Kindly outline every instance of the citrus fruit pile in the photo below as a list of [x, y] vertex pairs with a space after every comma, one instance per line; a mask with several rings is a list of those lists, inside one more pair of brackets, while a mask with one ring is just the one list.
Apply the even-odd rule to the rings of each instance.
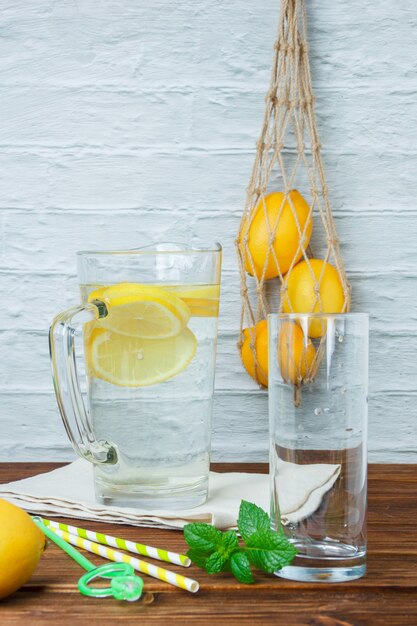
[[11, 594], [18, 589], [30, 579], [43, 553], [45, 546], [45, 536], [35, 524], [27, 513], [5, 500], [0, 499], [0, 599], [4, 598]]
[[[338, 271], [329, 262], [319, 259], [302, 260], [303, 250], [307, 250], [313, 229], [312, 213], [307, 202], [298, 191], [292, 190], [286, 199], [282, 192], [271, 192], [259, 200], [251, 220], [247, 219], [242, 228], [240, 244], [245, 246], [245, 270], [252, 276], [264, 281], [279, 277], [285, 281], [287, 286], [283, 297], [282, 308], [284, 313], [339, 313], [343, 311], [345, 296]], [[296, 321], [281, 325], [278, 360], [283, 379], [296, 385], [300, 384], [308, 378], [315, 358], [315, 348], [311, 340], [321, 337], [324, 331], [319, 319], [310, 322], [306, 335]], [[266, 320], [261, 320], [253, 327], [244, 329], [241, 355], [243, 364], [249, 374], [263, 386], [268, 386], [268, 334]]]
[[90, 293], [89, 302], [98, 301], [105, 303], [108, 315], [95, 322], [91, 323], [85, 332], [86, 360], [90, 375], [104, 380], [115, 385], [126, 387], [149, 386], [169, 379], [181, 372], [187, 367], [195, 355], [197, 343], [194, 333], [187, 327], [191, 314], [190, 308], [178, 294], [156, 286], [131, 283], [122, 283], [115, 285], [98, 288]]

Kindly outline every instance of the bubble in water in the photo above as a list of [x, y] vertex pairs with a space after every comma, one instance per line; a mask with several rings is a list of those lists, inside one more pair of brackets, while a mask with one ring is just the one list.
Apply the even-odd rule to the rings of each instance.
[[139, 360], [143, 360], [144, 358], [144, 353], [143, 349], [138, 349], [136, 353], [136, 358]]
[[330, 411], [330, 408], [326, 407], [325, 409], [324, 407], [324, 412], [327, 413], [331, 412]]
[[338, 337], [338, 341], [340, 342], [343, 342], [344, 340], [344, 335], [340, 334]]
[[320, 408], [315, 408], [314, 410], [314, 414], [317, 416], [321, 414], [322, 413], [322, 409]]

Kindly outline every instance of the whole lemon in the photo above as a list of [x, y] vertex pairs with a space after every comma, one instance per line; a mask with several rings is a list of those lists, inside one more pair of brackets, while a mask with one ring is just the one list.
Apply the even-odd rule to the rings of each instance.
[[[244, 340], [241, 349], [241, 356], [243, 364], [245, 368], [251, 377], [262, 385], [268, 387], [268, 335], [267, 322], [262, 320], [253, 327], [247, 328], [243, 330]], [[254, 356], [251, 347], [251, 341], [254, 341], [257, 363], [256, 367]]]
[[[264, 279], [268, 280], [277, 277], [280, 271], [282, 275], [287, 272], [294, 258], [296, 263], [302, 256], [302, 249], [298, 250], [300, 242], [300, 230], [304, 235], [303, 248], [306, 249], [309, 244], [312, 231], [313, 223], [309, 205], [300, 193], [296, 190], [291, 190], [289, 195], [294, 211], [287, 197], [284, 203], [284, 195], [281, 191], [267, 194], [258, 201], [253, 218], [248, 229], [248, 219], [243, 225], [240, 243], [242, 247], [244, 236], [248, 237], [247, 244], [248, 252], [245, 251], [245, 269], [250, 275], [256, 274], [257, 278], [261, 278], [265, 267]], [[270, 239], [272, 232], [275, 232], [272, 248], [268, 254]], [[299, 228], [294, 213], [294, 212], [298, 218]]]
[[13, 505], [6, 500], [0, 499], [0, 599], [12, 594], [30, 579], [45, 548], [45, 536], [32, 520], [28, 514], [18, 507]]
[[[283, 312], [288, 313], [314, 313], [318, 312], [329, 313], [340, 313], [344, 308], [345, 298], [340, 278], [336, 269], [330, 264], [319, 259], [310, 259], [309, 264], [305, 261], [298, 263], [288, 275], [287, 291], [283, 300]], [[315, 320], [310, 323], [308, 335], [314, 338], [321, 337], [324, 331], [322, 322]], [[316, 298], [315, 287], [320, 278], [320, 284], [319, 289], [320, 301]]]
[[310, 374], [316, 352], [312, 341], [306, 336], [301, 328], [297, 323], [289, 322], [283, 322], [280, 329], [279, 338], [278, 360], [281, 373], [283, 380], [294, 385], [299, 384]]

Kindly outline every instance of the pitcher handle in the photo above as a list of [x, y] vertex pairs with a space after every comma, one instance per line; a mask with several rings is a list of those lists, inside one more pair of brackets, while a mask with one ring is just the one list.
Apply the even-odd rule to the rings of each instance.
[[75, 452], [80, 456], [97, 465], [108, 464], [116, 464], [118, 460], [115, 446], [106, 441], [98, 441], [93, 432], [88, 411], [85, 406], [80, 387], [76, 364], [75, 343], [75, 332], [84, 324], [107, 316], [108, 312], [104, 303], [97, 299], [90, 303], [76, 306], [57, 315], [52, 322], [49, 333], [49, 345], [54, 387], [58, 405], [64, 425]]

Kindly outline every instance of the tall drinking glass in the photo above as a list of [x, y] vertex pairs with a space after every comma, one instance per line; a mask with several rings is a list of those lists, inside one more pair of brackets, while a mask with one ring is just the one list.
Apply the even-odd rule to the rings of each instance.
[[364, 575], [366, 568], [367, 433], [368, 333], [368, 316], [364, 314], [287, 314], [269, 316], [269, 383], [271, 518], [274, 528], [284, 533], [297, 549], [298, 553], [292, 564], [275, 573], [280, 577], [302, 581], [338, 582], [355, 579]]
[[[50, 346], [56, 396], [65, 426], [76, 453], [93, 463], [96, 497], [101, 503], [152, 508], [184, 508], [197, 506], [207, 499], [208, 482], [221, 260], [221, 245], [199, 249], [173, 244], [160, 244], [153, 247], [127, 251], [102, 252], [94, 251], [77, 253], [81, 304], [58, 315], [53, 321], [50, 332]], [[77, 364], [86, 368], [86, 394], [81, 393], [79, 382], [84, 376], [78, 374]], [[76, 360], [75, 352], [83, 357]]]

